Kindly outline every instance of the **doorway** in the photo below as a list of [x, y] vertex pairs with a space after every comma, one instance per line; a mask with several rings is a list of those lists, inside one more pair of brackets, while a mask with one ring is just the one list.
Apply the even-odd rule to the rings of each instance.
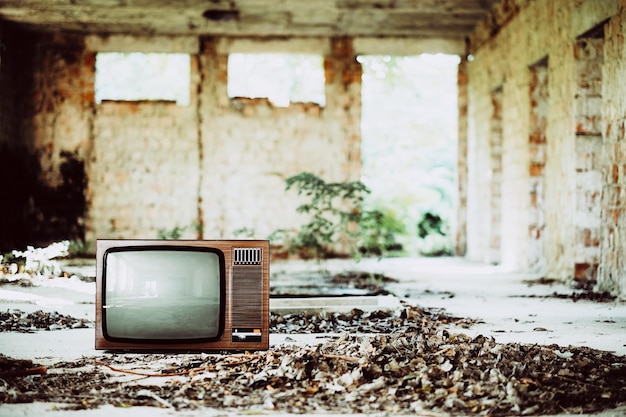
[[364, 55], [357, 57], [363, 68], [362, 89], [362, 181], [372, 190], [366, 203], [368, 208], [382, 211], [390, 221], [400, 221], [404, 228], [396, 237], [406, 255], [449, 255], [453, 254], [457, 187], [458, 107], [457, 73], [460, 60], [457, 55], [423, 54], [415, 56]]

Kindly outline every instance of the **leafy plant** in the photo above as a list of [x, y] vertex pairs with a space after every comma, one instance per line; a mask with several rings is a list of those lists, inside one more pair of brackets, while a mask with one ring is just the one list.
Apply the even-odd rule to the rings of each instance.
[[418, 222], [417, 227], [418, 235], [421, 239], [431, 234], [438, 234], [444, 236], [446, 235], [445, 229], [447, 226], [439, 215], [435, 213], [427, 212], [422, 215], [422, 219]]
[[295, 189], [299, 195], [307, 197], [308, 201], [297, 207], [297, 212], [310, 216], [308, 222], [304, 223], [298, 231], [280, 229], [271, 234], [270, 239], [283, 244], [289, 253], [298, 253], [304, 257], [311, 257], [319, 260], [336, 253], [339, 247], [347, 245], [353, 257], [358, 258], [364, 244], [368, 251], [376, 247], [376, 253], [382, 254], [385, 244], [389, 242], [391, 229], [385, 230], [383, 225], [387, 217], [380, 211], [363, 211], [362, 207], [365, 196], [371, 191], [360, 181], [344, 182], [327, 182], [312, 173], [305, 172], [286, 179], [286, 190]]
[[444, 256], [453, 255], [452, 241], [449, 237], [449, 225], [437, 213], [425, 212], [417, 225], [417, 233], [420, 240], [420, 253], [425, 256]]
[[248, 238], [252, 238], [255, 236], [256, 232], [254, 229], [246, 227], [242, 227], [233, 231], [233, 235], [238, 238], [239, 237]]
[[391, 210], [385, 210], [377, 209], [375, 210], [364, 211], [359, 222], [359, 251], [365, 254], [371, 254], [379, 256], [388, 251], [397, 251], [402, 249], [402, 244], [398, 243], [395, 236], [401, 234], [406, 234], [406, 227], [403, 221], [398, 218]]
[[88, 252], [88, 247], [85, 241], [81, 239], [75, 239], [69, 241], [68, 254], [73, 257], [78, 257], [85, 256]]
[[159, 229], [157, 233], [158, 239], [167, 240], [177, 240], [182, 238], [184, 233], [189, 230], [192, 229], [198, 232], [202, 231], [202, 224], [198, 222], [195, 222], [187, 226], [176, 226], [171, 229]]

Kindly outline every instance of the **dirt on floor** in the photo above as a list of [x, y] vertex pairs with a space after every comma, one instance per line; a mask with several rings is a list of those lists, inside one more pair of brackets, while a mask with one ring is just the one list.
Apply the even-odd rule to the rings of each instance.
[[[271, 333], [314, 333], [339, 334], [317, 345], [302, 345], [288, 341], [265, 352], [228, 353], [146, 354], [131, 353], [109, 354], [67, 362], [60, 362], [46, 368], [37, 363], [0, 356], [0, 402], [9, 403], [38, 401], [61, 403], [60, 409], [87, 409], [109, 404], [119, 407], [150, 406], [177, 409], [197, 409], [206, 407], [245, 412], [274, 410], [292, 413], [369, 413], [387, 411], [396, 414], [408, 414], [426, 410], [457, 415], [527, 415], [594, 412], [626, 404], [626, 358], [588, 348], [510, 344], [501, 344], [488, 337], [472, 337], [442, 329], [444, 325], [454, 323], [461, 327], [473, 325], [471, 320], [446, 316], [444, 312], [406, 306], [395, 312], [380, 311], [366, 312], [275, 315], [271, 316]], [[85, 323], [57, 314], [37, 311], [29, 314], [6, 313], [2, 315], [2, 331], [50, 331]]]

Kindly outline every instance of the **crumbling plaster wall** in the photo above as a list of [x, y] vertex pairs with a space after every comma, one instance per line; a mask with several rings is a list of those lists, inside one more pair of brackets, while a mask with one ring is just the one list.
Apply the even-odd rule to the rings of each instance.
[[[92, 249], [96, 238], [156, 238], [159, 231], [185, 227], [183, 238], [230, 238], [238, 228], [253, 229], [256, 237], [266, 237], [277, 228], [297, 227], [302, 220], [294, 210], [300, 202], [294, 191], [286, 195], [284, 179], [303, 171], [310, 171], [330, 181], [347, 181], [360, 179], [361, 66], [356, 61], [357, 54], [417, 54], [427, 52], [459, 53], [464, 48], [463, 42], [439, 40], [431, 41], [384, 40], [373, 38], [244, 39], [119, 35], [111, 36], [39, 33], [16, 29], [8, 34], [1, 32], [8, 44], [1, 57], [10, 61], [0, 76], [3, 91], [0, 112], [2, 131], [0, 141], [11, 139], [26, 146], [36, 172], [33, 184], [22, 187], [24, 200], [15, 214], [28, 213], [11, 235], [21, 234], [29, 244], [41, 244], [43, 239], [82, 238]], [[227, 59], [230, 52], [311, 52], [325, 56], [326, 104], [292, 103], [288, 108], [276, 108], [263, 99], [228, 99], [227, 94]], [[163, 101], [124, 102], [116, 101], [94, 102], [95, 66], [97, 52], [181, 52], [191, 54], [191, 103], [186, 107]], [[58, 223], [57, 236], [37, 227], [31, 234], [19, 229], [33, 227], [32, 216], [44, 230], [60, 211], [66, 220]], [[45, 190], [40, 212], [32, 208], [34, 188]], [[69, 206], [73, 212], [63, 213]]]
[[603, 116], [603, 142], [601, 160], [602, 182], [600, 247], [601, 251], [598, 278], [599, 289], [620, 293], [622, 298], [626, 298], [626, 209], [626, 86], [625, 78], [626, 70], [626, 51], [623, 46], [626, 35], [626, 1], [622, 0], [619, 4], [619, 9], [611, 18], [605, 27], [604, 62], [602, 78]]
[[4, 250], [39, 241], [49, 241], [61, 238], [76, 238], [82, 236], [84, 229], [84, 167], [82, 163], [89, 148], [88, 134], [90, 119], [92, 72], [84, 69], [91, 65], [91, 58], [83, 53], [82, 37], [58, 34], [39, 34], [22, 31], [4, 22], [0, 28], [2, 40], [0, 71], [0, 89], [2, 93], [0, 108], [0, 143], [3, 147], [2, 177], [10, 184], [5, 191], [7, 200], [0, 211], [2, 219], [0, 242]]
[[[199, 106], [202, 149], [201, 206], [203, 226], [206, 234], [230, 237], [236, 229], [250, 228], [261, 237], [267, 237], [274, 229], [296, 227], [302, 220], [295, 210], [299, 201], [294, 192], [285, 193], [285, 178], [304, 171], [313, 172], [328, 181], [351, 181], [360, 179], [360, 102], [361, 66], [356, 62], [351, 39], [316, 39], [284, 41], [218, 40], [209, 38], [202, 43], [201, 62], [203, 85], [211, 87], [203, 89]], [[322, 107], [313, 103], [293, 103], [287, 108], [274, 107], [265, 99], [229, 99], [227, 95], [227, 70], [228, 54], [236, 52], [307, 52], [325, 56], [326, 104]]]
[[[98, 238], [157, 238], [160, 230], [170, 231], [177, 227], [189, 227], [197, 220], [198, 183], [199, 179], [198, 116], [197, 106], [200, 75], [198, 71], [198, 39], [182, 37], [137, 38], [124, 36], [104, 37], [91, 36], [86, 39], [86, 46], [90, 52], [142, 52], [189, 53], [191, 58], [190, 105], [180, 106], [173, 102], [161, 101], [105, 101], [94, 105], [93, 118], [93, 128], [90, 138], [93, 144], [88, 166], [89, 194], [87, 241], [92, 242]], [[195, 237], [195, 231], [191, 226], [185, 233], [185, 237]]]
[[48, 185], [59, 185], [62, 181], [60, 167], [63, 152], [73, 153], [82, 160], [86, 157], [90, 148], [90, 136], [94, 95], [93, 85], [94, 81], [94, 55], [85, 51], [83, 36], [58, 33], [40, 37], [37, 47], [37, 59], [35, 63], [32, 117], [33, 129], [32, 135], [34, 148], [38, 151], [42, 170], [42, 178]]
[[547, 59], [548, 92], [544, 178], [544, 205], [545, 225], [543, 243], [546, 266], [541, 273], [551, 278], [570, 279], [575, 275], [577, 225], [581, 220], [576, 208], [577, 130], [577, 68], [575, 49], [577, 37], [609, 19], [604, 57], [602, 87], [602, 106], [604, 123], [602, 169], [603, 174], [601, 265], [598, 279], [601, 286], [626, 294], [625, 272], [622, 258], [626, 250], [624, 235], [624, 162], [623, 117], [626, 107], [624, 100], [624, 58], [623, 43], [626, 2], [622, 0], [607, 0], [600, 2], [592, 0], [510, 0], [501, 2], [501, 9], [508, 12], [504, 23], [496, 28], [493, 24], [479, 27], [470, 40], [471, 55], [468, 64], [468, 201], [467, 252], [469, 259], [488, 260], [488, 234], [490, 218], [489, 165], [490, 98], [492, 92], [499, 88], [503, 90], [503, 170], [502, 174], [501, 261], [509, 269], [526, 271], [534, 260], [530, 259], [529, 212], [528, 186], [530, 173], [529, 146], [531, 104], [529, 90], [531, 73], [528, 68]]
[[[259, 238], [267, 238], [275, 229], [295, 227], [303, 220], [294, 211], [299, 201], [294, 193], [285, 193], [285, 178], [308, 170], [330, 181], [357, 180], [360, 175], [360, 69], [348, 39], [329, 39], [257, 42], [246, 40], [212, 39], [197, 40], [195, 45], [184, 39], [171, 39], [156, 44], [168, 46], [162, 52], [184, 52], [192, 54], [191, 104], [185, 107], [159, 102], [106, 102], [96, 106], [93, 137], [94, 145], [90, 167], [90, 223], [88, 241], [98, 237], [156, 237], [159, 230], [187, 227], [182, 236], [192, 238], [233, 238], [237, 230], [245, 228]], [[293, 103], [287, 108], [274, 107], [265, 99], [229, 98], [227, 94], [228, 56], [231, 52], [301, 52], [306, 51], [326, 56], [326, 103], [324, 107], [311, 103]], [[91, 39], [88, 44], [95, 50], [147, 51], [154, 40], [125, 39]]]
[[[361, 67], [357, 62], [351, 38], [265, 41], [214, 39], [183, 37], [84, 36], [64, 34], [33, 34], [32, 53], [22, 73], [29, 74], [30, 81], [19, 94], [24, 96], [25, 109], [18, 114], [4, 105], [1, 118], [27, 120], [28, 129], [3, 124], [5, 130], [21, 131], [41, 167], [39, 180], [54, 191], [63, 185], [64, 154], [84, 164], [83, 204], [80, 221], [87, 244], [92, 248], [96, 238], [156, 238], [160, 230], [172, 230], [176, 227], [185, 228], [183, 238], [229, 238], [238, 228], [252, 229], [256, 237], [266, 238], [274, 229], [296, 227], [303, 220], [294, 212], [299, 200], [295, 193], [286, 194], [284, 178], [309, 170], [329, 181], [359, 180], [360, 174], [360, 97]], [[312, 52], [325, 56], [326, 103], [323, 107], [310, 103], [295, 103], [285, 108], [274, 107], [264, 99], [230, 99], [227, 95], [227, 60], [230, 52], [265, 52]], [[191, 55], [191, 100], [187, 107], [163, 101], [106, 101], [96, 104], [94, 100], [95, 59], [97, 52], [183, 52]], [[65, 204], [63, 194], [55, 203]]]

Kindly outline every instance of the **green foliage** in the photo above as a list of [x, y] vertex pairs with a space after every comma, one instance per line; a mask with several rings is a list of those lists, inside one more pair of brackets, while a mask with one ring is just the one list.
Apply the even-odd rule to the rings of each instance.
[[254, 229], [246, 227], [241, 227], [243, 228], [236, 229], [233, 233], [234, 237], [252, 238], [254, 237], [256, 233]]
[[326, 182], [313, 174], [305, 172], [286, 179], [286, 190], [295, 189], [299, 195], [307, 197], [308, 201], [298, 206], [297, 212], [309, 216], [309, 220], [297, 231], [280, 229], [271, 234], [270, 239], [283, 244], [289, 253], [297, 253], [304, 257], [312, 257], [318, 260], [330, 256], [336, 251], [332, 248], [344, 243], [348, 244], [352, 256], [358, 258], [362, 252], [382, 254], [387, 244], [393, 241], [393, 236], [400, 228], [394, 219], [379, 210], [363, 211], [362, 207], [365, 196], [371, 191], [360, 181], [344, 182]]
[[360, 238], [359, 248], [362, 253], [368, 254], [381, 255], [386, 251], [401, 250], [403, 246], [396, 241], [396, 235], [406, 234], [406, 227], [403, 221], [398, 218], [393, 211], [387, 209], [385, 210], [376, 210], [364, 211], [359, 222]]
[[441, 217], [435, 213], [427, 212], [423, 214], [422, 219], [418, 222], [417, 227], [418, 235], [420, 238], [424, 238], [429, 235], [434, 233], [439, 234], [445, 236], [446, 234], [444, 230], [445, 225]]
[[367, 198], [367, 203], [375, 202], [381, 206], [393, 209], [404, 221], [408, 231], [407, 235], [399, 237], [409, 252], [417, 248], [421, 243], [414, 231], [425, 209], [437, 214], [445, 220], [451, 219], [454, 214], [454, 203], [457, 190], [457, 147], [458, 143], [457, 108], [458, 95], [457, 90], [458, 57], [439, 54], [435, 55], [424, 54], [417, 56], [358, 56], [363, 68], [362, 99], [362, 143], [361, 151], [363, 180], [372, 191]]
[[170, 229], [159, 229], [157, 233], [157, 235], [158, 239], [167, 240], [175, 240], [180, 239], [180, 238], [186, 229], [186, 227], [175, 226], [174, 228]]
[[425, 256], [449, 256], [454, 254], [451, 240], [449, 236], [449, 225], [437, 213], [425, 212], [417, 225], [417, 233], [420, 240], [420, 253]]
[[86, 256], [88, 248], [85, 241], [80, 239], [76, 239], [74, 240], [70, 240], [69, 243], [68, 252], [69, 256], [76, 257]]
[[12, 252], [7, 252], [9, 253], [4, 253], [0, 255], [0, 265], [12, 263], [17, 263], [17, 260], [15, 256], [14, 256]]
[[182, 238], [184, 233], [189, 230], [194, 230], [197, 232], [202, 232], [202, 224], [198, 222], [194, 222], [187, 226], [176, 226], [170, 229], [159, 229], [157, 233], [158, 239], [167, 240], [177, 240]]

